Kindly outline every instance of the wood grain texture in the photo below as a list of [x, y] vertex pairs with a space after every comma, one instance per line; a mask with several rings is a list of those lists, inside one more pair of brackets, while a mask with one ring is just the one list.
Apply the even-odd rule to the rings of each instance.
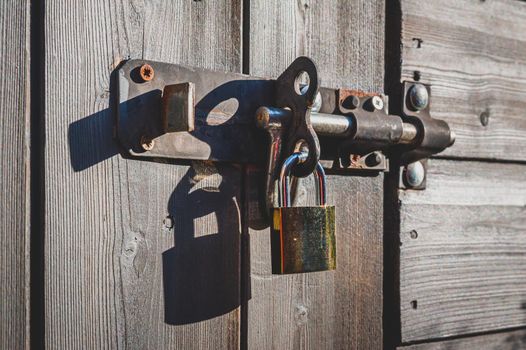
[[467, 334], [522, 326], [526, 325], [526, 170], [523, 165], [474, 162], [458, 162], [434, 159], [429, 161], [426, 191], [400, 191], [401, 210], [400, 247], [400, 297], [402, 342]]
[[[259, 173], [249, 173], [247, 185], [250, 231], [250, 278], [251, 298], [248, 303], [248, 349], [374, 349], [382, 347], [382, 336], [383, 206], [383, 176], [366, 178], [332, 175], [328, 178], [329, 204], [336, 204], [337, 270], [299, 275], [277, 276], [271, 274], [270, 253], [270, 234], [259, 213], [257, 188], [262, 180]], [[357, 0], [324, 2], [316, 1], [258, 1], [250, 1], [250, 74], [277, 77], [297, 56], [307, 55], [317, 63], [321, 85], [329, 87], [350, 87], [379, 92], [383, 92], [384, 1], [373, 2]], [[308, 180], [299, 182], [297, 204], [312, 204], [313, 184]]]
[[29, 198], [29, 112], [30, 107], [29, 100], [29, 1], [3, 1], [0, 5], [0, 30], [2, 34], [0, 49], [0, 57], [2, 64], [0, 79], [0, 143], [4, 145], [0, 161], [2, 172], [0, 179], [0, 239], [2, 243], [0, 247], [0, 349], [21, 349], [29, 347]]
[[526, 347], [526, 330], [518, 330], [516, 331], [470, 337], [459, 339], [429, 343], [400, 347], [397, 349], [404, 350], [462, 350], [467, 349], [490, 350], [517, 350]]
[[[110, 1], [75, 4], [69, 1], [46, 0], [45, 103], [46, 144], [45, 159], [46, 188], [45, 225], [45, 340], [47, 348], [72, 349], [76, 348], [191, 349], [239, 348], [239, 249], [240, 223], [238, 202], [241, 170], [231, 167], [216, 167], [197, 163], [187, 166], [124, 159], [118, 152], [116, 141], [112, 139], [113, 116], [110, 110], [110, 72], [125, 58], [141, 58], [236, 72], [240, 71], [241, 1]], [[167, 216], [173, 216], [174, 228], [170, 229], [163, 222]]]
[[[454, 146], [445, 150], [444, 156], [512, 160], [525, 160], [526, 136], [526, 2], [510, 0], [479, 1], [449, 0], [438, 2], [430, 0], [402, 0], [402, 80], [413, 79], [415, 70], [420, 72], [422, 82], [432, 84], [432, 115], [448, 122], [457, 136]], [[480, 115], [484, 113], [489, 114], [489, 122], [487, 126], [482, 125]]]

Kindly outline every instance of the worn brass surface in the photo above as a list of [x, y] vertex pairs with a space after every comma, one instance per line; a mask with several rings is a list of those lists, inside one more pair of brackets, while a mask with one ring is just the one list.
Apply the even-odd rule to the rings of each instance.
[[273, 209], [273, 222], [271, 234], [272, 270], [274, 274], [282, 274], [332, 270], [336, 268], [335, 212], [335, 206], [316, 206], [312, 207], [285, 207]]

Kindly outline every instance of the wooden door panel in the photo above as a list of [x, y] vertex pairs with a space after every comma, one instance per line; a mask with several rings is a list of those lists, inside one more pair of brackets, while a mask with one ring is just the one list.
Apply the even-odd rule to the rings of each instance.
[[507, 332], [494, 334], [482, 335], [451, 340], [439, 341], [435, 342], [399, 347], [396, 349], [403, 350], [461, 350], [468, 349], [491, 350], [512, 350], [525, 348], [523, 347], [526, 342], [526, 331], [521, 330]]
[[0, 165], [2, 172], [0, 179], [1, 194], [0, 199], [0, 280], [0, 349], [21, 349], [29, 346], [29, 240], [30, 231], [29, 214], [29, 188], [30, 184], [29, 153], [29, 122], [30, 104], [29, 55], [29, 1], [18, 0], [0, 3], [0, 29], [2, 33], [2, 45], [0, 45], [0, 56], [2, 63], [0, 82], [0, 142], [4, 145]]
[[[262, 180], [261, 173], [249, 169], [247, 182], [250, 247], [250, 298], [247, 305], [247, 346], [252, 349], [286, 349], [291, 348], [314, 349], [374, 349], [382, 347], [383, 196], [383, 174], [372, 177], [355, 177], [340, 175], [328, 175], [328, 203], [336, 205], [337, 267], [335, 271], [283, 276], [272, 275], [270, 260], [270, 233], [260, 214], [257, 190]], [[329, 87], [350, 87], [376, 92], [383, 92], [384, 2], [356, 1], [265, 1], [250, 1], [250, 74], [277, 77], [297, 56], [307, 55], [317, 63], [321, 85]], [[297, 204], [313, 203], [314, 185], [310, 179], [299, 181]]]
[[[413, 80], [416, 74], [422, 82], [432, 84], [431, 112], [434, 117], [446, 120], [457, 135], [455, 144], [441, 154], [445, 156], [508, 160], [525, 160], [526, 138], [526, 119], [524, 115], [526, 104], [526, 2], [511, 0], [478, 1], [447, 0], [439, 2], [428, 0], [401, 0], [401, 8], [402, 80]], [[489, 118], [486, 126], [480, 121]], [[396, 12], [391, 8], [390, 13]]]
[[[233, 166], [216, 166], [199, 163], [186, 165], [164, 164], [123, 158], [112, 135], [113, 115], [110, 109], [110, 74], [124, 58], [141, 58], [239, 72], [241, 68], [241, 1], [105, 2], [82, 4], [56, 0], [46, 2], [45, 95], [45, 172], [46, 176], [45, 209], [45, 340], [47, 348], [237, 348], [239, 343], [239, 294], [240, 228], [239, 205], [241, 170]], [[166, 220], [167, 215], [173, 217], [173, 229]]]
[[442, 160], [433, 159], [428, 162], [427, 187], [425, 191], [400, 190], [400, 302], [402, 341], [405, 342], [526, 326], [526, 231], [526, 174], [524, 165]]

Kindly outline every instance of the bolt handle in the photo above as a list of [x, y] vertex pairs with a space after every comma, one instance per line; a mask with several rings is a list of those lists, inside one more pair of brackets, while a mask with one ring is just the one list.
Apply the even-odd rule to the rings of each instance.
[[[289, 155], [298, 151], [301, 144], [305, 145], [308, 150], [308, 155], [306, 160], [293, 168], [292, 172], [294, 176], [301, 177], [307, 176], [314, 171], [320, 158], [320, 146], [318, 138], [311, 124], [310, 115], [312, 107], [318, 91], [318, 79], [317, 68], [315, 64], [310, 58], [302, 56], [297, 58], [276, 80], [276, 103], [277, 107], [286, 108], [290, 108], [292, 113], [291, 118], [287, 126], [284, 137], [285, 143], [284, 154]], [[308, 86], [301, 86], [301, 78], [305, 73], [308, 78]]]

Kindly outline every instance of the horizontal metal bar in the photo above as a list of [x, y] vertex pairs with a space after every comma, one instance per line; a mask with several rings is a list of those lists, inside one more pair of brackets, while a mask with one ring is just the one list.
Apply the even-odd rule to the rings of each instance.
[[[351, 116], [323, 113], [311, 112], [311, 123], [316, 133], [321, 136], [341, 138], [352, 138], [354, 133], [353, 126], [353, 117]], [[268, 120], [266, 116], [272, 115], [276, 118], [286, 121], [291, 117], [291, 112], [287, 109], [268, 107], [263, 107], [258, 110], [258, 120]], [[403, 122], [402, 135], [398, 143], [401, 144], [409, 144], [417, 137], [417, 128], [412, 124]]]

